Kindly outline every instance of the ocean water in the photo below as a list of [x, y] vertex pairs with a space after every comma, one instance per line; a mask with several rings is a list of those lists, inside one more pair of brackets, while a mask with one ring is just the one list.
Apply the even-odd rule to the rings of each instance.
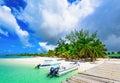
[[18, 56], [6, 55], [0, 55], [0, 58], [32, 58], [34, 56]]
[[72, 76], [73, 75], [77, 73], [77, 71], [73, 71], [69, 73], [63, 75], [59, 77], [51, 77], [53, 78], [47, 77], [47, 75], [49, 71], [48, 69], [34, 69], [34, 66], [32, 65], [28, 65], [15, 63], [9, 62], [2, 58], [0, 60], [0, 83], [61, 83], [61, 81], [63, 81], [67, 78]]

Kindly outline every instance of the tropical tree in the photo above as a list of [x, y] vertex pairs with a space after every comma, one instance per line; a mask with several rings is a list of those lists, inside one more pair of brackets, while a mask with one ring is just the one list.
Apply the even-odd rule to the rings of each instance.
[[94, 41], [91, 46], [91, 51], [92, 49], [90, 56], [92, 62], [95, 58], [96, 61], [96, 58], [103, 57], [104, 57], [105, 53], [106, 50], [107, 52], [107, 49], [106, 49], [104, 44], [98, 39]]
[[111, 52], [111, 54], [115, 54], [115, 52]]
[[63, 39], [59, 39], [57, 43], [58, 46], [56, 47], [55, 51], [55, 55], [59, 57], [64, 57], [65, 47], [64, 48], [65, 42]]
[[86, 30], [86, 31], [83, 30], [77, 31], [76, 30], [70, 33], [70, 34], [66, 36], [64, 40], [63, 39], [59, 39], [57, 48], [55, 50], [55, 54], [60, 57], [64, 57], [68, 59], [77, 59], [81, 58], [82, 60], [82, 58], [86, 60], [87, 61], [90, 57], [91, 61], [96, 60], [96, 58], [101, 57], [103, 57], [105, 53], [106, 49], [104, 44], [100, 41], [101, 40], [97, 38], [97, 32], [96, 32], [92, 34], [88, 33], [90, 32]]
[[120, 51], [118, 51], [117, 54], [120, 54]]
[[50, 56], [54, 56], [55, 52], [54, 54], [54, 50], [49, 50], [48, 53], [49, 58]]

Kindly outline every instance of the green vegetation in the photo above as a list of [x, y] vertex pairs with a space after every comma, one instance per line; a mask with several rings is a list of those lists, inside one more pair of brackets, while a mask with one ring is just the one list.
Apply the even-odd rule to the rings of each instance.
[[[89, 33], [89, 31], [79, 30], [81, 31], [75, 31], [71, 32], [68, 36], [67, 34], [64, 39], [61, 39], [61, 37], [58, 41], [57, 46], [55, 49], [56, 50], [49, 50], [47, 54], [26, 54], [28, 53], [22, 54], [18, 54], [21, 56], [41, 56], [45, 57], [43, 56], [51, 57], [55, 56], [58, 57], [65, 58], [69, 60], [78, 59], [79, 61], [79, 59], [87, 61], [89, 60], [92, 61], [96, 60], [96, 58], [103, 57], [104, 57], [104, 56], [106, 53], [107, 49], [105, 48], [105, 44], [104, 44], [100, 41], [101, 40], [97, 38], [97, 34], [96, 32], [92, 34]], [[112, 53], [113, 55], [113, 52]]]
[[120, 58], [120, 54], [118, 53], [116, 54], [108, 54], [108, 57], [113, 58]]
[[104, 44], [100, 41], [101, 40], [97, 38], [97, 34], [96, 32], [90, 35], [88, 31], [80, 30], [82, 31], [76, 31], [72, 32], [68, 35], [64, 38], [66, 39], [59, 39], [58, 41], [58, 45], [55, 50], [55, 55], [58, 57], [60, 57], [68, 59], [85, 59], [83, 60], [88, 61], [90, 59], [92, 61], [96, 60], [96, 58], [100, 57], [104, 57], [105, 53], [107, 49], [106, 49]]
[[55, 55], [54, 51], [53, 50], [49, 50], [47, 54], [47, 56], [52, 57]]
[[37, 56], [44, 57], [49, 55], [47, 54], [46, 54], [40, 53], [42, 54], [35, 53], [31, 54], [33, 53], [29, 54], [31, 53], [22, 53], [20, 54], [9, 54], [6, 56]]
[[118, 51], [117, 54], [120, 54], [120, 51]]
[[112, 52], [114, 51], [110, 52], [107, 52], [107, 56], [111, 58], [120, 58], [120, 51], [116, 52]]

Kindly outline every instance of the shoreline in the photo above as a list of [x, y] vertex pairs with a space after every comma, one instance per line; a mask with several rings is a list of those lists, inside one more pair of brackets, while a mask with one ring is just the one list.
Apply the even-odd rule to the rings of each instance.
[[[37, 65], [41, 63], [45, 60], [57, 60], [61, 61], [61, 64], [66, 65], [67, 63], [71, 63], [71, 61], [66, 61], [61, 58], [57, 58], [47, 57], [31, 57], [33, 58], [29, 57], [31, 58], [0, 58], [0, 62], [3, 62], [1, 61], [6, 62], [9, 64], [9, 63], [12, 64], [12, 62], [14, 66], [15, 64], [22, 65], [26, 65], [34, 67], [33, 68]], [[83, 73], [88, 71], [91, 70], [95, 69], [96, 68], [101, 68], [101, 65], [104, 65], [104, 63], [109, 63], [120, 64], [120, 59], [98, 59], [94, 62], [80, 62], [80, 65], [78, 69], [76, 74], [72, 75], [71, 77], [67, 77], [66, 79], [70, 79], [75, 76], [78, 75], [80, 74], [78, 73]], [[66, 80], [62, 80], [61, 83], [65, 83], [63, 82], [67, 83]]]
[[45, 60], [56, 60], [60, 58], [56, 58], [46, 57], [29, 57], [31, 58], [28, 57], [26, 58], [0, 58], [0, 60], [3, 60], [9, 63], [23, 64], [30, 65], [37, 65], [41, 63]]
[[[13, 64], [12, 63], [24, 65], [28, 65], [35, 66], [41, 63], [43, 63], [44, 60], [57, 60], [55, 61], [59, 60], [61, 63], [61, 65], [65, 65], [66, 64], [71, 63], [71, 61], [65, 61], [64, 59], [60, 58], [46, 57], [32, 57], [28, 58], [0, 58], [0, 60], [4, 60], [3, 61]], [[78, 72], [83, 72], [92, 68], [100, 65], [101, 64], [105, 63], [106, 62], [120, 64], [120, 60], [118, 59], [98, 59], [94, 62], [80, 62], [80, 66], [78, 68]]]
[[[61, 64], [65, 65], [66, 64], [71, 63], [71, 61], [66, 61], [61, 58], [45, 57], [32, 57], [28, 58], [0, 58], [3, 60], [9, 63], [13, 63], [26, 65], [30, 65], [35, 66], [41, 63], [45, 60], [57, 60], [55, 61], [59, 60], [61, 63]], [[98, 59], [97, 61], [93, 62], [80, 62], [80, 64], [78, 72], [82, 72], [94, 67], [99, 65], [105, 62], [105, 60], [109, 60], [107, 59]]]

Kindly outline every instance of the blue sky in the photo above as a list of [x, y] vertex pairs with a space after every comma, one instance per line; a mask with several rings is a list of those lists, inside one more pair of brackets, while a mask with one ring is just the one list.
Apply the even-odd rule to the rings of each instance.
[[109, 51], [120, 51], [120, 11], [120, 5], [119, 7], [120, 1], [118, 0], [36, 0], [0, 0], [0, 54], [9, 53], [42, 53], [48, 51], [49, 49], [53, 49], [56, 47], [56, 43], [59, 38], [64, 38], [65, 35], [76, 29], [77, 30], [83, 29], [88, 30], [92, 33], [93, 32], [98, 31], [98, 37], [105, 43], [108, 50]]

